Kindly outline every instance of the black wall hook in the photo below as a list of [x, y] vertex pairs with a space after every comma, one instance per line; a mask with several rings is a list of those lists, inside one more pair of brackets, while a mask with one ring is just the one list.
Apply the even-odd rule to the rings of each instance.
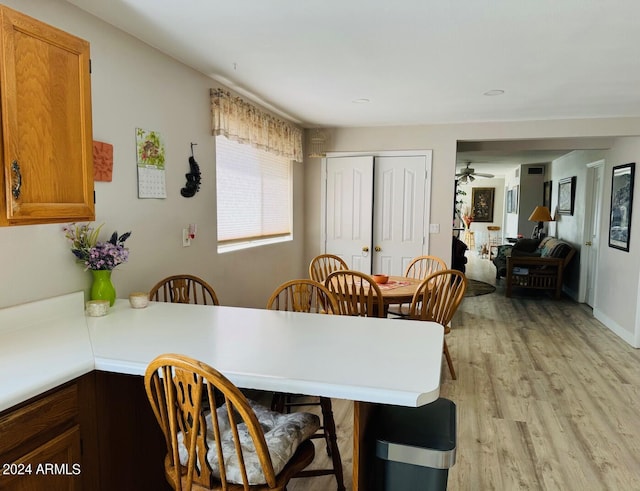
[[191, 143], [191, 155], [189, 158], [190, 172], [185, 175], [187, 181], [185, 187], [182, 188], [180, 192], [183, 197], [192, 197], [200, 190], [201, 175], [198, 163], [196, 161], [194, 155], [194, 151], [193, 147], [198, 143]]

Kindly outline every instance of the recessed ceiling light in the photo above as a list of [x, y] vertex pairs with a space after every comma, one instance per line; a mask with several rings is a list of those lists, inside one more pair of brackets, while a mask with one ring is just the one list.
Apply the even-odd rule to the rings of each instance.
[[485, 92], [483, 95], [488, 96], [496, 96], [504, 94], [505, 91], [501, 89], [493, 89]]
[[358, 99], [354, 99], [352, 102], [352, 103], [357, 104], [365, 104], [370, 102], [370, 99], [366, 98], [360, 98]]

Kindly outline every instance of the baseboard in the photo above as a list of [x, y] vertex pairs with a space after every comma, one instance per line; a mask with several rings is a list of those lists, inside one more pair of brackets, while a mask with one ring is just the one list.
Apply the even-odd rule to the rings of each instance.
[[635, 338], [634, 333], [628, 331], [614, 321], [601, 311], [598, 309], [594, 308], [593, 313], [594, 317], [603, 324], [614, 333], [630, 345], [635, 348], [640, 348], [635, 342]]

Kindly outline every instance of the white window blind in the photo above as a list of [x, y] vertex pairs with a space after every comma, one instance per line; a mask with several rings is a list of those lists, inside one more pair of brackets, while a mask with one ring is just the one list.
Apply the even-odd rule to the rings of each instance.
[[241, 144], [230, 140], [223, 136], [216, 136], [216, 170], [218, 243], [227, 243], [246, 242], [290, 235], [292, 227], [292, 205], [291, 162], [289, 158], [273, 154], [246, 144]]

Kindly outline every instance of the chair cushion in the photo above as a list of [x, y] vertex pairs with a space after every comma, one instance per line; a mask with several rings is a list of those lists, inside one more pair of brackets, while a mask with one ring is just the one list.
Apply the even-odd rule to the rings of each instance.
[[[295, 453], [299, 445], [315, 433], [320, 427], [319, 417], [311, 413], [299, 412], [288, 414], [282, 414], [270, 410], [249, 399], [249, 403], [254, 411], [263, 430], [275, 473], [279, 474]], [[238, 458], [236, 454], [226, 404], [217, 409], [224, 454], [227, 480], [239, 484], [243, 484]], [[266, 482], [252, 439], [245, 424], [240, 423], [238, 429], [244, 460], [250, 485], [262, 484]], [[219, 478], [218, 463], [211, 415], [209, 411], [206, 415], [208, 452], [206, 456], [215, 476]], [[181, 431], [178, 435], [179, 455], [181, 464], [186, 465], [188, 458], [188, 454]]]

